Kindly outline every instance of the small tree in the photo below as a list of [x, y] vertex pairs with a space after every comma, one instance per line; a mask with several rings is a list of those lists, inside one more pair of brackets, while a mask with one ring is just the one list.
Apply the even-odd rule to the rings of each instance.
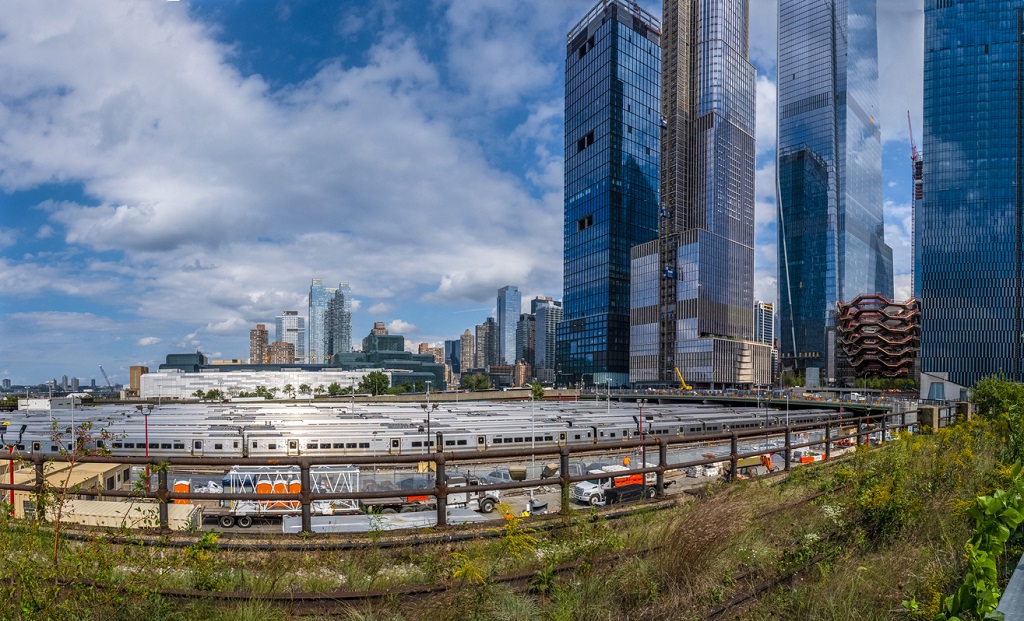
[[342, 388], [338, 382], [333, 382], [327, 387], [327, 391], [330, 396], [337, 396], [343, 394]]
[[313, 390], [310, 385], [306, 383], [301, 383], [298, 389], [299, 393], [303, 395], [311, 395]]
[[369, 373], [359, 382], [359, 391], [376, 396], [386, 393], [390, 387], [390, 382], [388, 376], [384, 373], [380, 371], [374, 371]]
[[223, 393], [218, 389], [211, 389], [205, 393], [205, 399], [213, 401], [221, 400], [223, 397]]
[[290, 397], [288, 398], [294, 399], [296, 395], [296, 389], [291, 383], [284, 385], [283, 392]]
[[205, 394], [206, 394], [202, 389], [198, 389], [192, 393], [192, 397], [193, 396], [201, 400], [205, 398]]
[[325, 387], [321, 384], [314, 389], [314, 395], [319, 396], [323, 395], [326, 391]]
[[470, 375], [463, 375], [461, 382], [461, 387], [472, 390], [486, 390], [491, 388], [490, 379], [486, 374], [472, 374]]
[[545, 392], [540, 382], [535, 381], [529, 385], [531, 389], [532, 393], [533, 399], [537, 401], [542, 401], [544, 398]]

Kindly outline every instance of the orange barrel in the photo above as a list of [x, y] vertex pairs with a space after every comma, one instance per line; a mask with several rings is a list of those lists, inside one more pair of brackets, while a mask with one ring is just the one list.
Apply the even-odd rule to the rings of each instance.
[[[268, 478], [262, 478], [257, 481], [256, 485], [255, 492], [263, 496], [267, 496], [273, 492], [273, 486]], [[265, 498], [258, 501], [260, 503], [266, 503], [266, 506], [272, 506], [271, 501]]]
[[[173, 491], [177, 493], [186, 493], [190, 492], [190, 480], [179, 480], [174, 483], [173, 487]], [[189, 504], [190, 501], [186, 499], [174, 499], [173, 504]]]
[[[293, 478], [289, 481], [288, 486], [288, 492], [291, 494], [297, 494], [301, 493], [302, 489], [301, 481]], [[293, 509], [302, 505], [299, 501], [291, 501], [288, 503]]]

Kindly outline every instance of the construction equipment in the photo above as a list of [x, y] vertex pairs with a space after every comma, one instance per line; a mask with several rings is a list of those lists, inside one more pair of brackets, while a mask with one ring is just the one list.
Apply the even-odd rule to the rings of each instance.
[[105, 371], [102, 366], [103, 365], [99, 365], [99, 367], [110, 390], [113, 392], [114, 388]]
[[683, 378], [679, 369], [675, 366], [675, 372], [679, 380], [681, 389], [687, 391], [691, 391], [693, 390], [692, 386], [688, 385]]

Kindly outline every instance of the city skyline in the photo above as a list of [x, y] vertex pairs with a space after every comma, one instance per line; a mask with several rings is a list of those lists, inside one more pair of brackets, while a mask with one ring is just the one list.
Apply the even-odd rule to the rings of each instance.
[[[537, 2], [524, 11], [505, 3], [445, 1], [427, 6], [347, 4], [343, 8], [278, 4], [273, 11], [216, 2], [9, 4], [0, 8], [0, 63], [13, 78], [0, 87], [11, 122], [2, 129], [0, 189], [5, 223], [0, 228], [0, 286], [7, 293], [0, 313], [0, 375], [17, 383], [42, 381], [60, 373], [91, 378], [103, 363], [114, 382], [126, 383], [130, 365], [158, 366], [166, 352], [201, 349], [213, 358], [247, 358], [245, 334], [289, 308], [307, 314], [310, 277], [341, 275], [353, 285], [352, 335], [365, 334], [375, 320], [414, 341], [438, 345], [493, 314], [494, 291], [516, 282], [525, 299], [545, 294], [562, 299], [561, 261], [564, 35], [594, 2]], [[882, 109], [887, 239], [893, 245], [903, 282], [898, 282], [897, 297], [909, 284], [909, 181], [905, 169], [910, 150], [903, 121], [908, 107], [917, 124], [920, 118], [921, 2], [887, 2], [879, 10], [882, 83], [895, 105]], [[774, 185], [775, 2], [752, 2], [751, 59], [758, 71], [756, 298], [775, 300]], [[641, 2], [645, 9], [660, 15], [660, 2]]]

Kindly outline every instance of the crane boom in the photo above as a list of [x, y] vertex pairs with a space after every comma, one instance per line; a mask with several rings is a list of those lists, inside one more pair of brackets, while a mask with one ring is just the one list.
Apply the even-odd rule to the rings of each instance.
[[99, 365], [99, 367], [109, 388], [110, 388], [112, 391], [113, 387], [105, 371], [102, 366], [103, 365]]

